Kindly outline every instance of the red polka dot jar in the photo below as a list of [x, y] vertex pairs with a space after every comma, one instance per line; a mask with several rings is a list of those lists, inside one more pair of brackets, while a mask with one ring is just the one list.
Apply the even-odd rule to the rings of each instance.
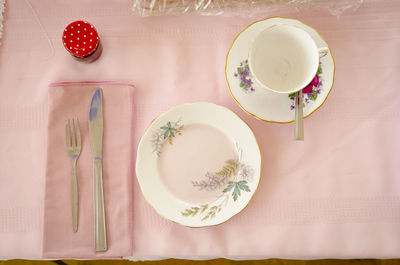
[[69, 24], [64, 30], [62, 38], [63, 44], [67, 51], [76, 59], [80, 61], [87, 62], [92, 62], [96, 60], [100, 55], [102, 50], [100, 39], [97, 31], [93, 25], [86, 21], [78, 20], [80, 21], [75, 21]]

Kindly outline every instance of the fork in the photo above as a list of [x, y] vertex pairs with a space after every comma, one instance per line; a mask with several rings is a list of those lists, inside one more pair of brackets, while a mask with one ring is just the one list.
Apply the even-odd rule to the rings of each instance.
[[81, 137], [80, 130], [79, 121], [80, 120], [76, 119], [76, 126], [73, 118], [72, 121], [72, 127], [69, 119], [67, 123], [65, 129], [66, 141], [67, 151], [72, 160], [72, 167], [71, 190], [71, 197], [72, 215], [73, 231], [77, 233], [78, 225], [78, 189], [76, 173], [76, 168], [77, 160], [80, 154], [81, 150]]

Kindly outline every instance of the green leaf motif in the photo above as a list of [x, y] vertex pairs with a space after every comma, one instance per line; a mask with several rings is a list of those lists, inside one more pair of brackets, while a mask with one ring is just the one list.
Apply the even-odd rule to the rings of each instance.
[[232, 195], [235, 202], [236, 201], [240, 195], [240, 188], [239, 190], [238, 185], [235, 185]]
[[316, 94], [312, 94], [311, 98], [310, 99], [314, 101], [316, 100], [318, 95]]
[[210, 214], [208, 214], [201, 219], [203, 221], [207, 220], [210, 216]]
[[223, 168], [223, 169], [218, 172], [216, 172], [217, 175], [224, 178], [229, 177], [235, 176], [236, 175], [238, 170], [240, 166], [243, 166], [234, 160], [228, 160], [227, 162], [226, 160], [226, 164]]
[[320, 74], [322, 74], [322, 68], [320, 64], [317, 71], [318, 76]]
[[184, 216], [194, 216], [198, 213], [200, 208], [198, 207], [190, 207], [192, 208], [185, 209], [184, 212], [182, 212], [180, 213]]
[[241, 89], [242, 88], [244, 87], [244, 83], [242, 81], [240, 84]]
[[164, 139], [166, 139], [168, 137], [169, 131], [167, 130], [165, 130], [164, 135]]
[[159, 127], [163, 130], [164, 130], [164, 139], [166, 139], [169, 135], [173, 137], [175, 137], [175, 132], [177, 129], [173, 127], [172, 126], [171, 122], [168, 122], [166, 126]]
[[242, 75], [242, 68], [238, 67], [237, 70], [238, 74], [241, 75]]
[[235, 185], [235, 183], [231, 181], [230, 182], [229, 180], [228, 185], [223, 191], [225, 193], [231, 191], [229, 190], [233, 190], [232, 189]]
[[207, 204], [203, 205], [202, 204], [200, 214], [204, 213], [205, 210], [207, 210], [208, 206]]
[[295, 98], [296, 97], [296, 93], [292, 93], [288, 95], [289, 98], [293, 98], [291, 97]]
[[217, 206], [214, 206], [210, 208], [209, 211], [201, 220], [204, 221], [210, 218], [213, 218], [217, 215], [215, 214], [221, 210], [221, 207]]
[[238, 184], [239, 188], [242, 190], [247, 191], [245, 192], [249, 192], [251, 191], [247, 184], [247, 181], [245, 180], [241, 180], [243, 181], [239, 181]]
[[233, 182], [232, 181], [228, 183], [228, 187], [222, 192], [228, 192], [232, 190], [233, 188], [232, 196], [235, 202], [241, 194], [241, 190], [244, 191], [249, 192], [251, 191], [248, 185], [246, 184], [249, 183], [245, 180], [241, 180], [243, 181]]

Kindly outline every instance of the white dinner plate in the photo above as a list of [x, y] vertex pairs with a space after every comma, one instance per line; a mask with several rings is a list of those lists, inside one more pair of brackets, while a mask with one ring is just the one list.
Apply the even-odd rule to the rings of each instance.
[[261, 152], [253, 132], [237, 115], [227, 108], [207, 102], [181, 104], [174, 107], [155, 119], [145, 133], [139, 143], [136, 164], [136, 174], [143, 194], [146, 199], [159, 214], [167, 219], [186, 226], [199, 227], [214, 225], [224, 222], [242, 210], [249, 202], [258, 186], [261, 173]]

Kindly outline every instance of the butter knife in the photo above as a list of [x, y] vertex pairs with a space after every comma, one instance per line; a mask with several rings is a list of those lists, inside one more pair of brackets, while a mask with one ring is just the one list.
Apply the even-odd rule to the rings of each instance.
[[94, 218], [95, 223], [94, 227], [95, 231], [95, 251], [107, 251], [106, 228], [105, 212], [104, 201], [103, 187], [102, 166], [102, 152], [103, 130], [103, 117], [102, 94], [102, 89], [98, 88], [93, 95], [89, 112], [89, 133], [93, 157], [94, 179]]

